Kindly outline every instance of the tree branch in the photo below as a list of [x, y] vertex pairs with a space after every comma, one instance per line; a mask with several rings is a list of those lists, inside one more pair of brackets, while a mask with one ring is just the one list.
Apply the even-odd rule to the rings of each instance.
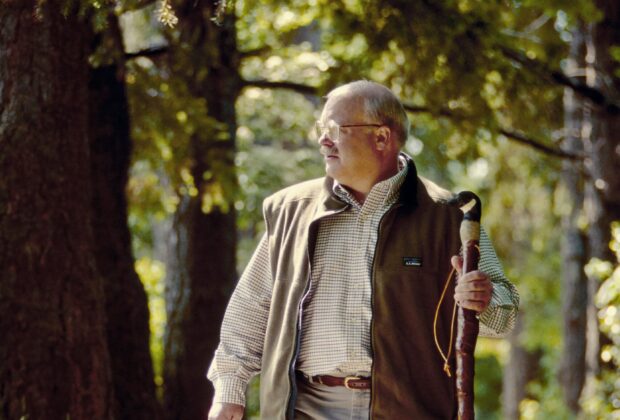
[[467, 118], [467, 115], [457, 113], [451, 110], [446, 108], [432, 109], [427, 107], [408, 104], [403, 103], [403, 106], [406, 111], [413, 113], [426, 113], [437, 116], [445, 117], [454, 120], [459, 120]]
[[316, 87], [297, 83], [283, 81], [279, 82], [264, 80], [244, 80], [242, 83], [242, 88], [249, 87], [254, 87], [272, 89], [286, 89], [294, 91], [302, 94], [306, 94], [318, 96], [320, 90]]
[[239, 53], [240, 58], [243, 59], [251, 57], [255, 57], [263, 54], [272, 50], [272, 48], [268, 46], [264, 46], [262, 47], [256, 48], [251, 50], [241, 51]]
[[549, 155], [572, 160], [583, 160], [585, 156], [579, 153], [572, 153], [546, 145], [539, 141], [528, 137], [522, 133], [503, 128], [499, 128], [498, 132], [508, 138], [516, 142], [533, 147], [535, 149]]
[[[529, 137], [522, 133], [510, 130], [506, 128], [499, 127], [495, 130], [500, 134], [515, 142], [529, 146], [548, 155], [573, 160], [581, 160], [584, 158], [583, 154], [578, 154], [572, 153], [546, 145], [542, 142]], [[455, 120], [467, 118], [466, 115], [454, 113], [453, 111], [444, 108], [437, 110], [433, 110], [427, 107], [411, 105], [412, 104], [403, 104], [405, 110], [414, 113], [426, 113]]]
[[162, 46], [149, 48], [140, 51], [129, 53], [125, 53], [125, 59], [127, 60], [134, 59], [140, 57], [155, 57], [160, 56], [168, 52], [168, 45]]
[[600, 91], [600, 90], [588, 85], [568, 76], [560, 70], [549, 68], [547, 64], [537, 60], [529, 58], [521, 52], [500, 45], [498, 47], [501, 53], [507, 58], [540, 75], [546, 79], [552, 82], [571, 89], [577, 94], [589, 100], [596, 105], [601, 107], [607, 112], [613, 115], [620, 113], [620, 105]]

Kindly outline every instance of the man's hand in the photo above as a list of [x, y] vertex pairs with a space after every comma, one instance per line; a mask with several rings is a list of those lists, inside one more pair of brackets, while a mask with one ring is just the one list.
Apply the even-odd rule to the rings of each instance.
[[229, 403], [214, 403], [211, 407], [208, 416], [208, 420], [242, 420], [244, 413], [244, 407], [241, 405]]
[[488, 306], [491, 299], [493, 288], [490, 278], [487, 274], [476, 270], [462, 275], [462, 269], [463, 261], [460, 256], [453, 256], [451, 260], [453, 267], [457, 270], [459, 277], [455, 291], [454, 299], [461, 307], [475, 311], [479, 313], [483, 312]]

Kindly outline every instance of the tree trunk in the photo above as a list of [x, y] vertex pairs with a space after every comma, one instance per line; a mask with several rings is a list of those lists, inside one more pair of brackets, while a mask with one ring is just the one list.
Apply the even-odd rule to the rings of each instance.
[[[563, 270], [562, 279], [563, 346], [558, 377], [563, 390], [564, 402], [575, 414], [580, 411], [579, 400], [585, 377], [586, 319], [588, 296], [588, 288], [584, 268], [587, 261], [586, 237], [578, 225], [584, 202], [582, 168], [581, 162], [565, 161], [563, 164], [562, 181], [570, 209], [563, 216], [564, 241], [562, 247]], [[583, 150], [582, 138], [584, 102], [570, 89], [564, 89], [564, 107], [566, 136], [561, 146], [564, 151], [579, 155]], [[583, 77], [585, 73], [585, 27], [581, 24], [573, 32], [567, 72], [573, 77]]]
[[[237, 184], [234, 165], [236, 122], [235, 102], [239, 92], [238, 62], [234, 16], [228, 14], [220, 26], [213, 22], [215, 2], [197, 2], [189, 0], [175, 7], [179, 16], [179, 45], [176, 51], [177, 74], [182, 74], [193, 95], [206, 99], [209, 115], [217, 122], [213, 129], [194, 133], [191, 141], [190, 154], [192, 162], [191, 172], [198, 194], [194, 196], [182, 196], [175, 218], [166, 286], [167, 311], [168, 317], [164, 365], [165, 407], [167, 419], [203, 419], [210, 405], [213, 393], [212, 388], [206, 377], [206, 371], [219, 341], [220, 326], [225, 308], [236, 279], [235, 255], [236, 251], [236, 215], [234, 209], [234, 197]], [[184, 64], [189, 60], [198, 71], [189, 72]]]
[[4, 1], [0, 9], [0, 334], [0, 417], [11, 419], [105, 419], [114, 417], [114, 399], [111, 385], [109, 356], [105, 336], [104, 294], [101, 278], [96, 271], [91, 227], [92, 213], [88, 139], [88, 75], [89, 27], [77, 18], [74, 10], [61, 13], [64, 3], [57, 0]]
[[503, 379], [502, 410], [502, 419], [507, 420], [520, 420], [520, 415], [519, 406], [521, 402], [527, 395], [526, 387], [529, 382], [537, 377], [542, 351], [529, 351], [522, 346], [520, 336], [523, 331], [526, 314], [521, 310], [516, 322], [515, 328], [509, 337], [510, 347], [509, 359], [504, 371]]
[[[93, 200], [95, 245], [97, 267], [104, 279], [104, 284], [107, 321], [107, 337], [111, 360], [112, 378], [118, 405], [117, 418], [122, 419], [159, 419], [160, 415], [155, 389], [153, 368], [149, 345], [150, 332], [147, 299], [144, 289], [134, 269], [130, 234], [127, 222], [127, 203], [125, 195], [130, 160], [131, 146], [128, 107], [122, 66], [110, 65], [91, 70], [90, 83], [90, 101], [91, 163], [94, 194]], [[113, 19], [110, 30], [118, 30], [117, 21]]]
[[[613, 220], [620, 220], [620, 179], [617, 175], [620, 171], [620, 115], [601, 108], [590, 107], [591, 129], [588, 136], [584, 137], [584, 149], [587, 155], [586, 166], [591, 179], [586, 189], [585, 206], [589, 227], [588, 243], [591, 257], [613, 262], [613, 255], [609, 247], [611, 236], [610, 225]], [[587, 83], [595, 87], [608, 97], [616, 98], [620, 96], [620, 79], [615, 75], [619, 68], [618, 63], [610, 56], [610, 47], [620, 45], [620, 3], [614, 0], [601, 0], [596, 2], [604, 17], [600, 21], [590, 25], [587, 56], [588, 67], [587, 76]], [[588, 341], [586, 353], [588, 383], [600, 373], [600, 351], [602, 343], [608, 340], [599, 332], [597, 310], [594, 304], [594, 297], [598, 289], [600, 279], [589, 278]]]

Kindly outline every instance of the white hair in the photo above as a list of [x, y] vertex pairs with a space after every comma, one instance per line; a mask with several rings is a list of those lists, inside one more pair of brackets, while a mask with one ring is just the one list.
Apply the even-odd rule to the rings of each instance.
[[359, 98], [363, 100], [364, 109], [366, 116], [387, 125], [395, 133], [401, 147], [406, 142], [409, 134], [410, 125], [409, 120], [402, 104], [393, 92], [385, 86], [375, 82], [364, 80], [358, 80], [338, 87], [329, 92], [326, 96], [328, 100], [335, 97], [344, 97]]

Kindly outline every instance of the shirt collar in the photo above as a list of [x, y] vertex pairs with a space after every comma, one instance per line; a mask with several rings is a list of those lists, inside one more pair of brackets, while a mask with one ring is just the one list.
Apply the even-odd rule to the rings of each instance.
[[[408, 173], [408, 166], [406, 158], [402, 155], [399, 155], [398, 160], [399, 169], [398, 173], [393, 176], [374, 185], [368, 195], [365, 203], [370, 201], [375, 202], [379, 201], [384, 206], [388, 206], [394, 203], [398, 198], [400, 189]], [[363, 207], [346, 188], [335, 180], [333, 186], [333, 191], [336, 196], [345, 202], [357, 208]]]

